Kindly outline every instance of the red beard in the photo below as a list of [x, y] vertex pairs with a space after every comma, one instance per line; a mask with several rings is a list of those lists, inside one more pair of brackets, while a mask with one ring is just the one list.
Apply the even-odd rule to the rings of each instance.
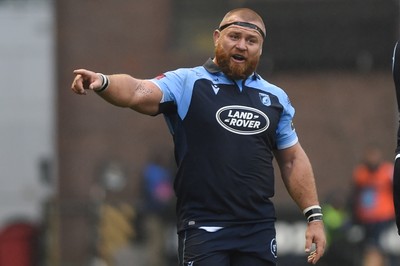
[[220, 68], [224, 74], [231, 78], [235, 80], [240, 79], [245, 79], [253, 73], [257, 67], [259, 59], [257, 58], [256, 58], [252, 60], [246, 59], [246, 61], [242, 64], [238, 64], [231, 62], [230, 57], [230, 55], [225, 52], [221, 46], [222, 45], [218, 45], [215, 49], [215, 54], [217, 63]]

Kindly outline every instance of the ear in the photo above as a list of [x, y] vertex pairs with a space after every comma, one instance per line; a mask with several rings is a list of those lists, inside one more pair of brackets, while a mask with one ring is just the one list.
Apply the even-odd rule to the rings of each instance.
[[220, 33], [221, 34], [219, 30], [217, 28], [213, 33], [214, 46], [217, 46], [218, 41], [220, 37]]

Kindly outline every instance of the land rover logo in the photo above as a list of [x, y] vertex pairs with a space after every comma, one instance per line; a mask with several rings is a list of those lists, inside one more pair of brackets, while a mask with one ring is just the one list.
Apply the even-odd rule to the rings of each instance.
[[224, 128], [234, 133], [244, 135], [251, 135], [260, 133], [266, 130], [269, 126], [270, 122], [268, 117], [264, 113], [257, 109], [249, 107], [236, 105], [222, 107], [222, 108], [217, 111], [216, 118], [219, 124]]

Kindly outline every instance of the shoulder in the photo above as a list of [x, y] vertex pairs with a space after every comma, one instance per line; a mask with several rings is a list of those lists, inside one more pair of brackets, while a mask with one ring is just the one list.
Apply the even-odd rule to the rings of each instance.
[[382, 167], [384, 167], [388, 169], [393, 169], [394, 165], [392, 162], [387, 161], [387, 162], [382, 163]]
[[188, 75], [188, 76], [192, 75], [199, 76], [203, 75], [207, 72], [203, 66], [198, 66], [194, 67], [180, 68], [163, 73], [165, 74], [169, 74], [184, 75]]
[[149, 79], [158, 85], [167, 84], [165, 85], [171, 84], [176, 85], [181, 84], [181, 85], [185, 84], [188, 80], [192, 80], [196, 77], [202, 74], [202, 67], [198, 66], [200, 67], [186, 68], [179, 68], [174, 70], [170, 70], [163, 73], [151, 79]]
[[363, 181], [366, 177], [368, 174], [368, 172], [365, 166], [361, 164], [358, 164], [353, 170], [353, 179], [357, 182], [363, 182]]
[[391, 162], [386, 162], [382, 163], [382, 166], [381, 166], [388, 175], [388, 176], [392, 177], [394, 169], [394, 164]]
[[285, 90], [278, 86], [269, 82], [260, 76], [258, 74], [257, 78], [250, 82], [250, 86], [253, 86], [259, 90], [274, 95], [279, 98], [281, 99], [285, 99], [285, 101], [288, 97], [287, 92], [286, 94]]

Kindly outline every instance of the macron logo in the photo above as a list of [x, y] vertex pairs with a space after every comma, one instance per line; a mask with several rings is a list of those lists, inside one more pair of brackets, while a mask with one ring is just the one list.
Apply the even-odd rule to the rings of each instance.
[[216, 95], [217, 95], [220, 88], [219, 89], [218, 85], [213, 84], [211, 85], [213, 90], [215, 94]]

